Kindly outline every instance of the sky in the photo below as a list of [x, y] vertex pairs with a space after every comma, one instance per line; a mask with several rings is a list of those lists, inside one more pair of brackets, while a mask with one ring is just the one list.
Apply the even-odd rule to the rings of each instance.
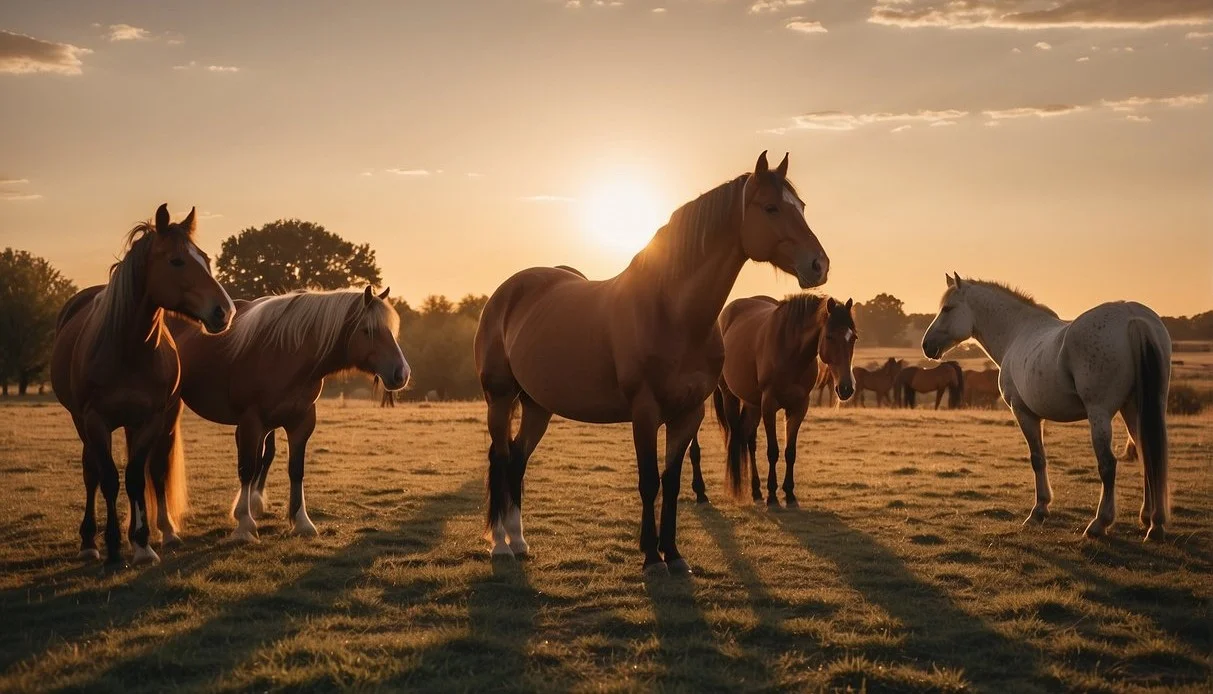
[[[763, 149], [776, 161], [786, 153], [810, 223], [832, 259], [828, 294], [863, 300], [885, 291], [905, 300], [907, 312], [934, 312], [948, 271], [1022, 286], [1067, 317], [1103, 301], [1134, 298], [1169, 316], [1213, 310], [1213, 0], [450, 0], [436, 1], [308, 0], [40, 0], [0, 2], [0, 247], [13, 246], [45, 257], [81, 286], [102, 282], [128, 228], [166, 201], [176, 217], [199, 208], [199, 244], [213, 255], [225, 237], [279, 218], [305, 218], [375, 250], [392, 293], [416, 302], [430, 294], [490, 293], [515, 271], [537, 265], [572, 264], [594, 279], [615, 275], [679, 204], [750, 169]], [[796, 282], [765, 265], [748, 264], [733, 296], [797, 292]]]

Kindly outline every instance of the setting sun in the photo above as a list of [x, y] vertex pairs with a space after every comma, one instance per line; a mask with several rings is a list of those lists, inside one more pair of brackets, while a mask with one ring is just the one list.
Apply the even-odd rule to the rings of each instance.
[[621, 176], [593, 187], [582, 199], [581, 208], [582, 225], [588, 236], [596, 242], [622, 251], [633, 252], [640, 250], [669, 218], [670, 209], [666, 209], [652, 187], [639, 178]]

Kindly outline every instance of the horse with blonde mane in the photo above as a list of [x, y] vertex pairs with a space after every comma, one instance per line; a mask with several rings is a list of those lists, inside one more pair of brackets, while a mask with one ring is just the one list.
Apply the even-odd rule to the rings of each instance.
[[[676, 544], [676, 520], [682, 461], [704, 415], [704, 401], [717, 384], [725, 356], [716, 320], [746, 260], [766, 262], [795, 277], [804, 289], [825, 283], [829, 260], [804, 218], [803, 204], [787, 179], [788, 157], [772, 171], [763, 152], [752, 173], [733, 178], [678, 209], [622, 273], [604, 281], [590, 281], [564, 268], [534, 267], [511, 276], [493, 293], [483, 310], [475, 340], [475, 361], [486, 400], [489, 435], [487, 528], [494, 558], [528, 554], [521, 518], [525, 466], [555, 413], [572, 420], [594, 423], [631, 422], [642, 505], [640, 539], [646, 575], [691, 572]], [[658, 475], [657, 433], [666, 426], [665, 471]], [[522, 415], [517, 434], [511, 435], [512, 413], [521, 405]], [[663, 495], [659, 535], [654, 508], [659, 490]]]
[[51, 360], [51, 380], [57, 400], [68, 410], [83, 445], [82, 464], [86, 497], [84, 517], [79, 528], [82, 560], [100, 559], [96, 544], [95, 494], [99, 484], [107, 506], [105, 536], [108, 566], [123, 564], [117, 505], [119, 478], [111, 447], [113, 430], [124, 428], [128, 455], [126, 485], [131, 511], [128, 535], [136, 564], [155, 563], [159, 557], [149, 545], [151, 515], [156, 516], [164, 548], [180, 542], [176, 530], [186, 503], [185, 473], [179, 429], [180, 399], [178, 351], [163, 322], [166, 310], [201, 325], [210, 333], [226, 331], [235, 312], [231, 299], [211, 276], [210, 261], [195, 244], [195, 211], [173, 224], [166, 205], [160, 205], [153, 220], [137, 224], [128, 235], [125, 256], [111, 267], [109, 283], [84, 289], [68, 301], [59, 313]]
[[[794, 476], [799, 431], [808, 410], [811, 395], [821, 371], [830, 371], [840, 403], [849, 399], [855, 393], [851, 362], [858, 337], [851, 309], [854, 302], [840, 303], [829, 297], [802, 293], [779, 302], [765, 296], [739, 299], [729, 304], [718, 318], [725, 346], [725, 361], [720, 381], [713, 397], [727, 448], [726, 480], [732, 497], [741, 498], [746, 470], [743, 460], [748, 452], [752, 499], [763, 500], [755, 455], [757, 429], [761, 419], [767, 439], [767, 505], [778, 506], [776, 467], [780, 453], [775, 419], [779, 410], [785, 410], [785, 474], [782, 487], [788, 507], [797, 507]], [[692, 455], [695, 489], [701, 501], [706, 501], [697, 455]]]
[[238, 525], [230, 539], [237, 541], [255, 541], [259, 538], [255, 516], [265, 512], [265, 480], [274, 454], [273, 433], [278, 427], [286, 430], [289, 448], [290, 501], [287, 511], [294, 535], [313, 536], [318, 533], [307, 512], [303, 484], [306, 445], [316, 426], [316, 404], [327, 376], [351, 368], [377, 376], [389, 392], [405, 387], [411, 372], [398, 344], [399, 315], [387, 301], [388, 289], [376, 296], [368, 285], [365, 290], [303, 291], [240, 303], [230, 331], [221, 336], [205, 336], [187, 322], [171, 321], [170, 326], [182, 356], [181, 392], [186, 404], [198, 415], [212, 422], [235, 426], [240, 488], [232, 511]]
[[1168, 460], [1166, 409], [1170, 375], [1171, 338], [1157, 313], [1137, 302], [1112, 302], [1098, 305], [1069, 322], [1023, 293], [997, 283], [965, 279], [949, 275], [940, 310], [923, 338], [923, 353], [936, 360], [948, 349], [973, 337], [999, 367], [999, 384], [1028, 444], [1035, 481], [1036, 502], [1026, 522], [1046, 520], [1052, 493], [1048, 478], [1042, 427], [1043, 420], [1066, 422], [1087, 420], [1102, 486], [1097, 513], [1084, 532], [1085, 537], [1102, 537], [1115, 520], [1115, 485], [1117, 458], [1112, 447], [1112, 419], [1119, 411], [1144, 460], [1144, 500], [1138, 517], [1147, 530], [1145, 540], [1163, 539], [1169, 511]]

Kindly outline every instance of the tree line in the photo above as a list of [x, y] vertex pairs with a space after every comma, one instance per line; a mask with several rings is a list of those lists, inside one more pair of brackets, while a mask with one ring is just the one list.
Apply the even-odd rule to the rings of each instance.
[[[355, 244], [315, 223], [285, 218], [256, 228], [250, 227], [223, 241], [215, 266], [215, 276], [233, 298], [250, 298], [299, 290], [329, 290], [381, 284], [382, 274], [370, 244]], [[41, 388], [46, 379], [57, 312], [78, 288], [45, 260], [26, 252], [9, 248], [0, 253], [0, 391], [7, 395], [12, 384], [23, 396], [32, 384]], [[415, 308], [402, 299], [391, 300], [401, 317], [400, 345], [413, 370], [413, 385], [405, 397], [421, 397], [433, 393], [443, 399], [477, 398], [481, 395], [472, 355], [472, 345], [479, 316], [488, 296], [468, 294], [456, 302], [439, 295], [429, 296]], [[865, 346], [915, 346], [933, 318], [933, 314], [905, 313], [903, 301], [883, 292], [868, 301], [855, 304], [855, 317]], [[1163, 317], [1174, 340], [1213, 340], [1213, 310], [1189, 317]], [[342, 391], [352, 380], [344, 378], [331, 387]], [[364, 378], [354, 378], [352, 382], [369, 384]]]

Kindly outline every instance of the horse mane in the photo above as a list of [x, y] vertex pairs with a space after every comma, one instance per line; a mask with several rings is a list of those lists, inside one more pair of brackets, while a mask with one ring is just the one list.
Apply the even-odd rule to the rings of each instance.
[[1052, 309], [1046, 305], [1037, 301], [1033, 296], [1026, 292], [1003, 282], [989, 280], [967, 279], [963, 279], [962, 283], [969, 283], [997, 290], [1025, 304], [1042, 310], [1055, 318], [1059, 318], [1058, 314]]
[[[107, 285], [93, 300], [97, 302], [95, 314], [99, 323], [98, 333], [93, 346], [93, 364], [110, 364], [120, 356], [118, 352], [138, 309], [138, 289], [144, 285], [147, 260], [157, 230], [150, 219], [135, 224], [126, 236], [125, 243], [126, 251], [123, 257], [111, 266]], [[154, 311], [151, 327], [148, 334], [141, 337], [141, 341], [155, 340], [157, 345], [163, 332], [163, 309]], [[178, 225], [173, 225], [166, 233], [184, 234], [188, 238], [193, 238], [188, 230]]]
[[232, 325], [226, 337], [228, 353], [234, 358], [257, 346], [271, 346], [293, 352], [302, 349], [310, 337], [315, 343], [314, 359], [320, 360], [332, 353], [346, 328], [368, 321], [372, 330], [386, 330], [394, 337], [399, 333], [399, 314], [385, 302], [375, 297], [367, 306], [363, 290], [301, 291], [263, 298], [251, 303]]

